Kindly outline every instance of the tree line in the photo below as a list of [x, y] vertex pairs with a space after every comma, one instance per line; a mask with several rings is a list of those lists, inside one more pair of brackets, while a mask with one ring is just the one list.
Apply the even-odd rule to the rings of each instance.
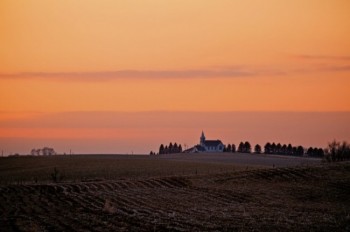
[[233, 153], [237, 152], [244, 153], [251, 153], [251, 144], [247, 141], [245, 142], [240, 142], [239, 147], [238, 145], [238, 149], [236, 149], [236, 145], [235, 144], [231, 144], [225, 145], [224, 150], [223, 148], [223, 152], [229, 152]]
[[178, 153], [182, 153], [182, 145], [180, 144], [178, 145], [175, 141], [174, 145], [171, 141], [169, 144], [164, 146], [163, 144], [160, 145], [158, 153], [156, 153], [152, 151], [151, 150], [150, 155], [165, 154], [171, 154]]
[[[272, 142], [273, 143], [267, 142], [264, 147], [264, 152], [262, 148], [259, 144], [255, 144], [254, 149], [251, 145], [249, 141], [242, 142], [239, 143], [237, 150], [235, 144], [229, 144], [224, 148], [224, 152], [230, 152], [249, 153], [262, 154], [260, 153], [269, 154], [287, 155], [296, 156], [302, 156], [306, 154], [310, 157], [324, 157], [325, 153], [324, 149], [315, 147], [309, 147], [306, 151], [303, 146], [299, 145], [300, 146], [294, 146], [291, 144], [284, 144]], [[344, 144], [340, 145], [340, 143], [333, 143], [332, 147], [347, 147]], [[333, 156], [337, 157], [335, 154], [337, 153], [334, 148], [333, 149]], [[346, 152], [338, 152], [338, 154], [342, 153], [347, 154]], [[343, 157], [347, 157], [346, 155]], [[332, 159], [338, 159], [334, 158]]]
[[264, 149], [264, 153], [267, 154], [289, 155], [299, 156], [303, 156], [304, 154], [304, 150], [303, 146], [293, 146], [290, 144], [286, 145], [286, 144], [281, 145], [280, 143], [277, 144], [273, 142], [273, 143], [272, 143], [269, 142], [265, 144]]
[[226, 144], [223, 150], [223, 152], [230, 152], [235, 153], [236, 152], [236, 148], [235, 144], [228, 144], [227, 146]]
[[236, 153], [234, 152], [245, 153], [251, 153], [251, 149], [252, 149], [251, 145], [248, 141], [244, 142], [243, 141], [239, 143], [237, 150], [236, 151], [236, 147], [235, 144], [229, 144], [224, 148], [224, 152], [229, 152]]
[[[329, 146], [325, 149], [314, 147], [310, 147], [306, 150], [302, 145], [294, 146], [291, 144], [284, 144], [272, 142], [273, 143], [267, 142], [264, 147], [264, 151], [262, 151], [262, 147], [258, 144], [254, 145], [253, 153], [258, 154], [264, 153], [265, 154], [290, 155], [293, 156], [304, 156], [305, 154], [310, 157], [315, 157], [322, 158], [324, 157], [326, 161], [333, 162], [337, 161], [350, 160], [350, 145], [345, 141], [341, 143], [335, 140], [327, 144]], [[242, 153], [252, 153], [252, 148], [251, 144], [247, 141], [243, 142], [242, 140], [239, 144], [237, 149], [235, 144], [229, 144], [225, 145], [223, 151], [233, 153], [237, 152]], [[183, 151], [181, 144], [174, 143], [170, 142], [169, 144], [164, 146], [163, 144], [160, 145], [158, 153], [151, 151], [149, 155], [168, 154], [180, 153]], [[56, 153], [51, 149], [45, 148], [43, 149], [33, 149], [31, 153], [33, 155], [43, 154], [44, 155], [50, 155]]]
[[48, 156], [55, 155], [57, 154], [53, 148], [47, 147], [45, 147], [41, 149], [37, 149], [33, 148], [30, 153], [33, 156]]
[[237, 151], [241, 153], [251, 153], [251, 144], [247, 141], [245, 142], [240, 142], [239, 147], [238, 145], [238, 149]]

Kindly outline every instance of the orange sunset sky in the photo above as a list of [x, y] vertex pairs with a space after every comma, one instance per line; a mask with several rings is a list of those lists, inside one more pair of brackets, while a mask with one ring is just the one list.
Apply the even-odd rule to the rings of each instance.
[[5, 155], [18, 152], [27, 153], [35, 147], [51, 146], [59, 152], [92, 153], [147, 153], [151, 150], [157, 150], [160, 143], [176, 142], [191, 145], [196, 144], [203, 129], [209, 138], [220, 138], [225, 143], [239, 143], [242, 139], [263, 145], [268, 141], [325, 147], [331, 139], [350, 140], [350, 0], [216, 0], [168, 0], [69, 0], [65, 1], [43, 0], [1, 0], [0, 5], [0, 148]]

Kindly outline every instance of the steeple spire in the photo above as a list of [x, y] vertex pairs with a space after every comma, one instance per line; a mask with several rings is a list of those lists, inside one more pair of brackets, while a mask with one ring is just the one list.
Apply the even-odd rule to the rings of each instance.
[[204, 133], [202, 129], [202, 133], [200, 139], [200, 145], [204, 146], [205, 140], [206, 139]]

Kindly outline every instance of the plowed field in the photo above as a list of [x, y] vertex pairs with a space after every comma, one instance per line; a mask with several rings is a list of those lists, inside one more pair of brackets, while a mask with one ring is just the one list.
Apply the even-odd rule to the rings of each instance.
[[350, 163], [340, 163], [339, 164], [273, 168], [239, 170], [197, 174], [179, 174], [159, 176], [144, 176], [140, 175], [136, 178], [123, 178], [75, 180], [64, 180], [57, 183], [46, 181], [1, 184], [0, 189], [0, 231], [345, 231], [350, 230]]

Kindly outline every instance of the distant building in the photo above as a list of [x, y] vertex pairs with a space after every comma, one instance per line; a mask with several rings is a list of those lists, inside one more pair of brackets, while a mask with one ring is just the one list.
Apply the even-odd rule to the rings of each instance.
[[191, 153], [208, 152], [223, 152], [224, 148], [224, 144], [220, 141], [222, 140], [206, 140], [206, 138], [203, 131], [202, 132], [200, 139], [200, 143], [199, 144], [184, 151], [186, 153]]

